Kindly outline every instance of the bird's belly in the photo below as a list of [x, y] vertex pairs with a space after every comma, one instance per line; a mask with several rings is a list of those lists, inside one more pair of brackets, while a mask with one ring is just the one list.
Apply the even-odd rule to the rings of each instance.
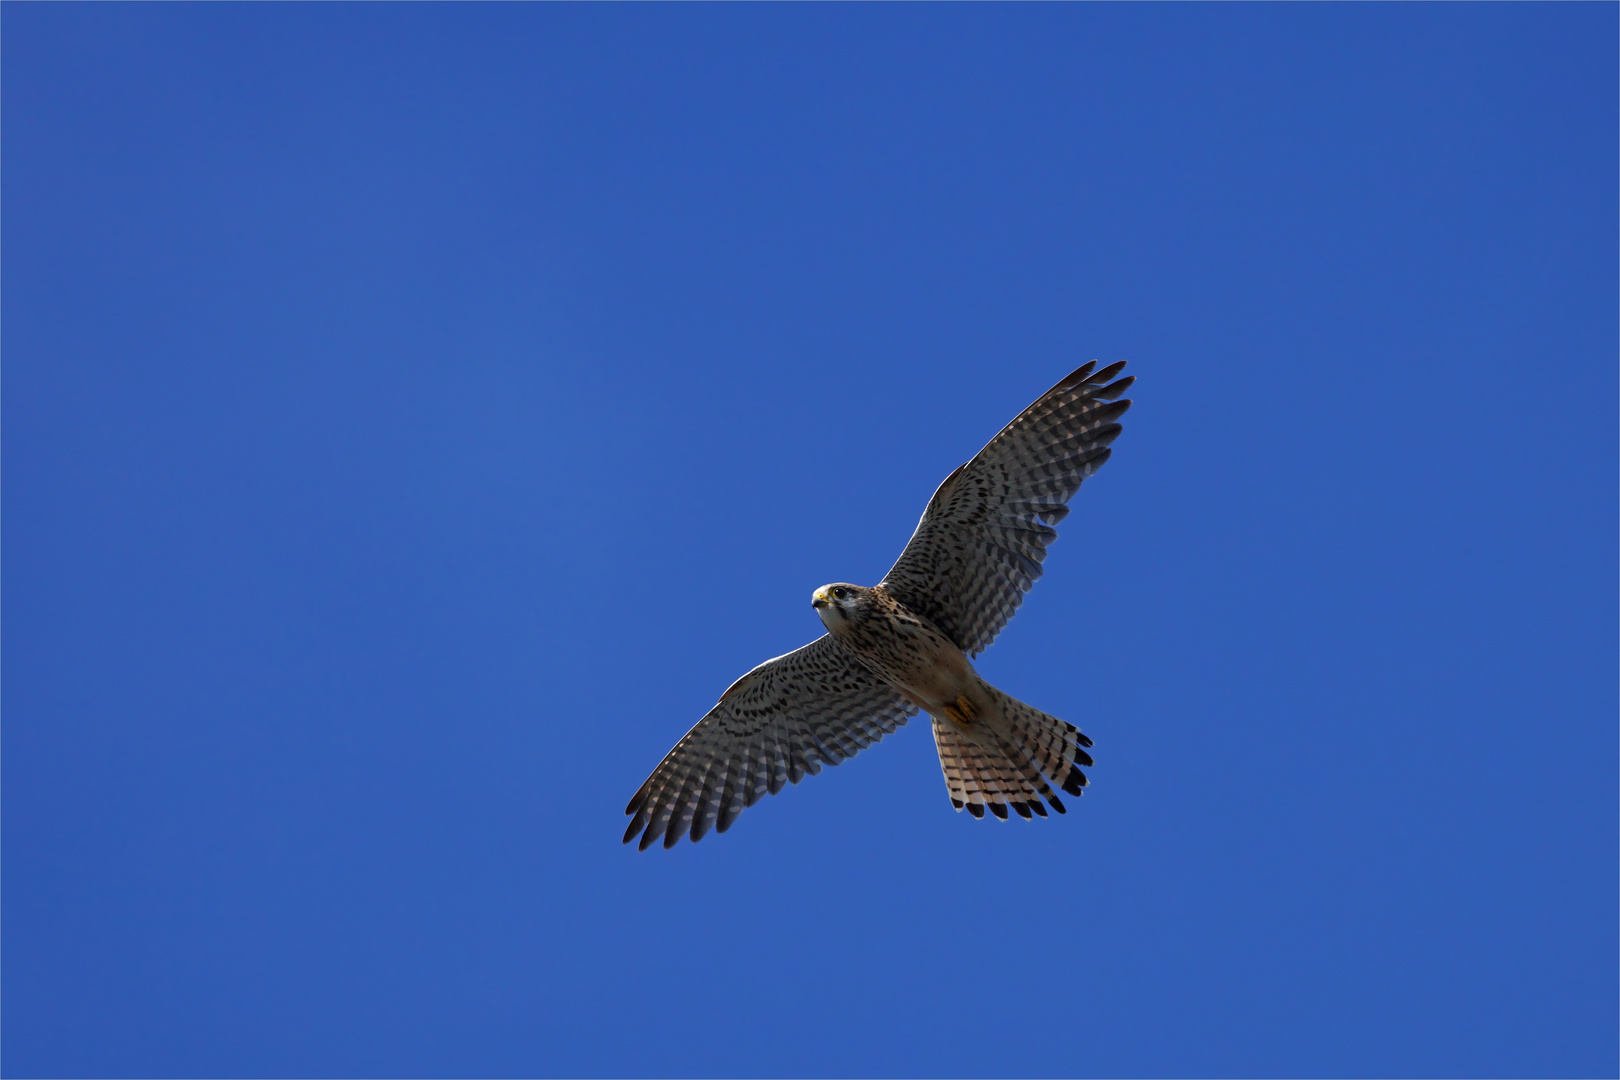
[[940, 628], [888, 598], [880, 586], [872, 591], [878, 595], [879, 608], [862, 618], [829, 623], [829, 629], [858, 655], [865, 665], [934, 717], [954, 723], [968, 724], [994, 707], [991, 693], [958, 645]]
[[901, 626], [891, 635], [875, 635], [859, 643], [857, 650], [864, 661], [926, 711], [938, 716], [965, 696], [975, 700], [981, 695], [980, 681], [967, 658], [956, 645], [937, 632], [912, 626]]
[[958, 651], [955, 657], [941, 655], [939, 663], [929, 666], [919, 666], [896, 674], [899, 678], [890, 677], [928, 712], [937, 716], [964, 696], [977, 697], [979, 680], [965, 657]]

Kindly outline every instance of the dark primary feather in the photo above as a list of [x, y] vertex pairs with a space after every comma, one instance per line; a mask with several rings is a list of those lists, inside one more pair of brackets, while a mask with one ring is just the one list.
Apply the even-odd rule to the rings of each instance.
[[1108, 460], [1109, 446], [1122, 430], [1118, 420], [1132, 402], [1118, 399], [1135, 378], [1113, 379], [1126, 366], [1121, 361], [1092, 374], [1093, 363], [1078, 368], [1015, 418], [970, 461], [951, 474], [932, 497], [911, 540], [882, 583], [902, 604], [941, 627], [969, 657], [982, 652], [1008, 622], [1041, 572], [1046, 551], [1082, 482]]
[[724, 833], [744, 808], [827, 765], [836, 765], [892, 732], [918, 709], [865, 667], [849, 649], [827, 634], [806, 646], [758, 666], [734, 684], [711, 711], [681, 739], [632, 798], [625, 812], [633, 817], [623, 839], [627, 844], [639, 834], [641, 851], [661, 839], [667, 848], [686, 835], [696, 842], [712, 827]]
[[[884, 583], [902, 604], [938, 625], [970, 656], [982, 651], [1008, 621], [1041, 571], [1045, 552], [1082, 481], [1106, 461], [1129, 401], [1116, 401], [1133, 379], [1115, 379], [1123, 363], [1092, 373], [1093, 363], [1076, 370], [1007, 425], [975, 458], [951, 474], [931, 499], [918, 528]], [[623, 839], [645, 849], [660, 840], [670, 848], [685, 834], [695, 842], [713, 828], [724, 833], [745, 808], [827, 765], [836, 765], [905, 723], [918, 709], [829, 635], [760, 666], [737, 681], [661, 762], [626, 808], [632, 819]], [[1067, 794], [1078, 795], [1086, 782], [1078, 766], [1092, 763], [1081, 748], [1092, 742], [1069, 725], [1051, 719], [1052, 731], [1015, 725], [1011, 742], [996, 753], [960, 742], [946, 733], [939, 747], [954, 801], [976, 817], [1045, 814], [1041, 795], [1061, 814], [1065, 809], [1041, 774], [1046, 770]]]

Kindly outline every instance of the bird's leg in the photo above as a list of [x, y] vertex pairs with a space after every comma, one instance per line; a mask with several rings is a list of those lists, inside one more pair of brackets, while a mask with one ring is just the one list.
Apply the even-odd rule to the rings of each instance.
[[972, 720], [976, 718], [977, 711], [972, 702], [966, 695], [961, 695], [952, 703], [947, 705], [943, 711], [954, 722], [964, 727], [971, 726]]

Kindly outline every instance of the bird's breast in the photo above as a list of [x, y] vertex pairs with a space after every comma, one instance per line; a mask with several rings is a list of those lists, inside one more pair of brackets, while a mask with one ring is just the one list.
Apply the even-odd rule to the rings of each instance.
[[978, 678], [963, 651], [932, 623], [892, 601], [867, 613], [865, 617], [833, 628], [835, 634], [859, 656], [864, 663], [931, 713], [939, 713], [964, 694], [976, 691]]

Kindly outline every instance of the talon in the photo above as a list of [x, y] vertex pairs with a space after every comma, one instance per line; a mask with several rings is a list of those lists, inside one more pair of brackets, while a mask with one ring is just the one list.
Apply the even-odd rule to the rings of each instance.
[[958, 698], [955, 704], [958, 711], [968, 720], [976, 719], [976, 710], [970, 699], [964, 695]]
[[946, 705], [943, 711], [947, 718], [959, 725], [965, 727], [969, 726], [970, 722], [960, 709], [957, 704]]

